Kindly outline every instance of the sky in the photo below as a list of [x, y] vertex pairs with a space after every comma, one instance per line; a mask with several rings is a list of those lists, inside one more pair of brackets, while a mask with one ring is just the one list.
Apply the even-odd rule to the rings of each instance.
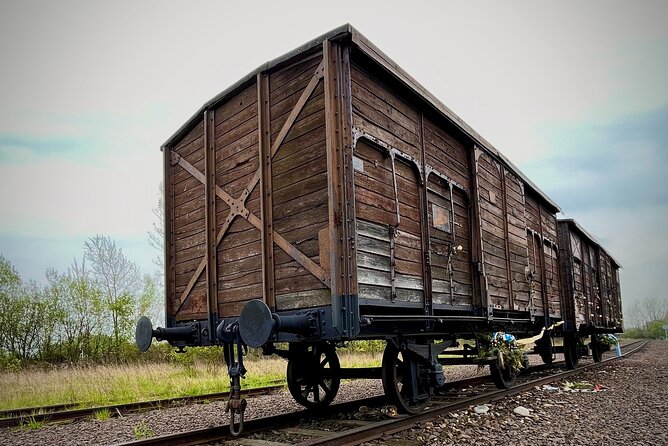
[[668, 272], [668, 31], [668, 1], [639, 1], [375, 2], [306, 2], [41, 1], [0, 1], [0, 254], [11, 262], [23, 278], [44, 282], [44, 271], [51, 266], [63, 272], [81, 254], [84, 241], [95, 234], [110, 235], [146, 273], [155, 270], [152, 260], [158, 253], [147, 244], [162, 177], [160, 145], [204, 103], [257, 67], [346, 22], [353, 25], [510, 159], [562, 208], [564, 217], [577, 219], [622, 263], [621, 280], [625, 305], [648, 296], [666, 297], [661, 281]]

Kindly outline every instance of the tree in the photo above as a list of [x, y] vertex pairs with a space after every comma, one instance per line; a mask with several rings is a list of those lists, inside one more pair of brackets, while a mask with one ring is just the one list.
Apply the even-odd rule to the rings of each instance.
[[164, 277], [163, 275], [164, 269], [164, 188], [162, 181], [159, 186], [158, 203], [156, 207], [152, 209], [155, 219], [152, 225], [152, 229], [148, 233], [148, 239], [149, 245], [158, 251], [158, 254], [154, 257], [153, 262], [157, 268], [156, 274], [155, 274], [158, 287], [161, 288], [164, 286]]
[[153, 322], [157, 326], [164, 324], [164, 301], [162, 298], [163, 295], [155, 281], [150, 275], [147, 274], [143, 276], [143, 289], [138, 301], [138, 316], [148, 316]]
[[84, 243], [84, 256], [90, 263], [92, 276], [96, 284], [101, 290], [103, 303], [111, 318], [111, 328], [116, 350], [120, 345], [122, 340], [126, 338], [129, 332], [129, 328], [134, 325], [131, 318], [135, 304], [140, 283], [140, 277], [139, 268], [124, 255], [122, 251], [110, 237], [96, 235]]
[[625, 319], [627, 322], [629, 328], [647, 328], [648, 324], [654, 321], [668, 318], [668, 298], [647, 297], [632, 304], [625, 313]]
[[47, 293], [59, 303], [59, 316], [58, 321], [60, 346], [62, 350], [62, 355], [71, 362], [75, 362], [81, 359], [94, 357], [98, 353], [94, 341], [102, 328], [104, 307], [101, 292], [92, 279], [86, 267], [85, 259], [80, 263], [75, 260], [66, 274], [60, 274], [51, 268], [47, 272], [47, 278], [49, 285]]
[[21, 279], [9, 261], [7, 261], [4, 257], [0, 256], [0, 348], [7, 350], [10, 343], [10, 333], [14, 327], [10, 326], [14, 323], [13, 315], [16, 297], [21, 283]]
[[42, 357], [44, 352], [51, 348], [55, 342], [55, 329], [57, 321], [57, 301], [47, 298], [45, 294], [34, 281], [23, 283], [11, 264], [0, 255], [0, 349], [11, 356], [23, 360], [38, 357]]

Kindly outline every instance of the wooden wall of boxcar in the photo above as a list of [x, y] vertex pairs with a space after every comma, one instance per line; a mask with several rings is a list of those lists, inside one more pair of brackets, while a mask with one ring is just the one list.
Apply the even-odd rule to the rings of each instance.
[[[165, 179], [172, 191], [172, 198], [166, 196], [166, 206], [170, 208], [173, 218], [171, 239], [173, 256], [172, 265], [175, 288], [171, 294], [171, 313], [178, 320], [201, 319], [207, 315], [207, 247], [206, 243], [205, 140], [210, 137], [214, 153], [216, 186], [229, 196], [236, 198], [242, 196], [245, 206], [257, 219], [260, 215], [259, 184], [254, 179], [259, 169], [257, 87], [253, 83], [211, 111], [206, 122], [202, 121], [175, 145], [167, 148], [172, 158], [170, 169]], [[260, 230], [243, 217], [231, 218], [229, 204], [219, 196], [215, 198], [215, 227], [211, 233], [222, 238], [215, 248], [217, 261], [216, 270], [217, 307], [211, 310], [223, 316], [236, 315], [245, 301], [262, 296], [261, 241]]]
[[591, 277], [592, 271], [588, 266], [589, 262], [589, 245], [586, 239], [581, 239], [579, 235], [571, 230], [567, 222], [558, 222], [558, 237], [560, 256], [559, 255], [562, 287], [562, 300], [565, 319], [568, 321], [568, 331], [576, 330], [584, 325], [588, 325], [592, 319], [593, 311]]
[[[367, 139], [359, 139], [354, 149], [354, 176], [357, 243], [357, 266], [358, 292], [360, 299], [383, 302], [392, 301], [421, 305], [424, 300], [423, 259], [421, 240], [421, 220], [420, 177], [411, 161], [400, 157], [392, 158], [388, 150], [390, 146], [404, 153], [422, 165], [420, 115], [408, 102], [379, 82], [357, 65], [351, 66], [352, 122], [354, 133], [367, 135]], [[383, 143], [377, 145], [373, 140]]]
[[[353, 131], [359, 140], [355, 149], [355, 191], [356, 199], [358, 279], [361, 299], [396, 300], [415, 303], [422, 302], [425, 289], [430, 289], [435, 309], [469, 309], [484, 302], [475, 285], [474, 261], [483, 260], [487, 286], [492, 308], [507, 311], [530, 311], [542, 315], [544, 295], [552, 317], [560, 317], [560, 285], [556, 236], [556, 216], [548, 211], [539, 198], [527, 199], [523, 181], [508, 168], [483, 150], [474, 148], [472, 143], [445, 123], [417, 108], [400, 88], [381, 82], [382, 76], [365, 71], [365, 65], [353, 63], [351, 70], [352, 112]], [[421, 256], [420, 238], [425, 237], [431, 283], [425, 288], [421, 272], [425, 256]], [[419, 177], [407, 165], [416, 162], [423, 171], [426, 196], [420, 197]], [[420, 206], [426, 208], [427, 229], [420, 235]], [[528, 271], [533, 271], [533, 284], [528, 278]], [[388, 150], [396, 150], [393, 161]], [[480, 211], [475, 213], [476, 202]]]
[[512, 173], [486, 153], [479, 150], [476, 154], [476, 165], [480, 211], [483, 255], [488, 290], [493, 306], [498, 309], [528, 311], [532, 309], [529, 283], [527, 282], [528, 248], [526, 232], [525, 200], [523, 183]]
[[173, 246], [164, 247], [171, 253], [171, 261], [168, 261], [168, 277], [166, 283], [168, 290], [168, 312], [183, 318], [191, 318], [205, 317], [207, 313], [206, 298], [206, 278], [202, 274], [190, 285], [192, 278], [199, 264], [206, 254], [205, 237], [205, 189], [203, 184], [175, 161], [182, 159], [200, 171], [204, 171], [204, 126], [201, 122], [170, 149], [166, 155], [170, 166], [169, 173], [165, 179], [166, 189], [172, 192], [165, 197], [165, 206], [170, 210]]
[[[225, 103], [215, 109], [215, 148], [216, 184], [231, 196], [236, 198], [250, 191], [245, 203], [247, 208], [255, 217], [260, 218], [260, 185], [255, 179], [259, 166], [257, 85], [252, 84]], [[247, 300], [263, 297], [262, 278], [262, 260], [261, 231], [244, 218], [236, 217], [231, 223], [217, 249], [218, 314], [222, 316], [237, 315]], [[219, 233], [230, 213], [230, 208], [219, 198], [216, 203], [216, 233]]]
[[[472, 263], [473, 253], [472, 237], [473, 231], [472, 196], [471, 149], [429, 117], [424, 117], [423, 124], [425, 155], [429, 173], [426, 184], [428, 191], [427, 203], [428, 221], [427, 231], [429, 238], [432, 298], [437, 308], [463, 308], [480, 305], [480, 297], [474, 295]], [[435, 215], [441, 219], [440, 224], [435, 220]], [[457, 250], [460, 245], [462, 250]]]
[[591, 325], [610, 328], [622, 326], [621, 305], [621, 297], [619, 292], [618, 267], [613, 259], [591, 239], [585, 235], [570, 221], [565, 220], [558, 223], [560, 254], [560, 261], [562, 273], [563, 297], [564, 304], [569, 306], [567, 310], [568, 318], [574, 322], [576, 327], [583, 325]]
[[322, 54], [299, 55], [269, 73], [264, 73], [205, 112], [202, 120], [175, 143], [165, 148], [169, 157], [165, 170], [167, 215], [170, 219], [167, 249], [170, 254], [167, 264], [168, 292], [168, 314], [178, 320], [204, 319], [211, 312], [223, 317], [237, 315], [248, 300], [258, 298], [279, 310], [330, 304], [328, 268], [329, 254], [327, 168]]
[[[271, 171], [273, 229], [313, 262], [327, 268], [329, 252], [327, 248], [328, 232], [319, 232], [328, 227], [327, 163], [325, 134], [325, 104], [322, 81], [320, 81], [299, 112], [273, 157]], [[278, 245], [274, 245], [274, 263], [276, 308], [280, 310], [326, 305], [331, 302], [329, 288]], [[269, 77], [269, 104], [271, 120], [271, 144], [275, 146], [276, 140], [297, 103], [314, 76], [322, 60], [321, 53], [272, 73]]]
[[561, 282], [559, 266], [559, 258], [557, 238], [557, 224], [556, 215], [545, 207], [540, 199], [533, 193], [527, 193], [525, 201], [526, 221], [526, 232], [528, 252], [530, 285], [533, 304], [537, 310], [545, 311], [545, 305], [548, 306], [550, 317], [562, 317], [561, 300]]

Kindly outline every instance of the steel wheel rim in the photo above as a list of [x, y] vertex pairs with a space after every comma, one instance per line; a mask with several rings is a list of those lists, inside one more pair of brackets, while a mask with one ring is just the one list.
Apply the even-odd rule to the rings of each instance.
[[312, 409], [328, 406], [335, 398], [340, 385], [339, 371], [340, 365], [335, 349], [326, 344], [307, 346], [303, 353], [289, 359], [286, 376], [289, 390], [293, 397], [299, 404]]
[[[422, 395], [416, 399], [416, 403], [411, 403], [411, 392], [409, 380], [410, 374], [409, 368], [414, 364], [412, 360], [406, 360], [401, 352], [395, 347], [388, 343], [383, 355], [382, 366], [382, 377], [383, 385], [386, 396], [390, 398], [391, 402], [396, 405], [399, 410], [406, 413], [419, 413], [427, 406], [430, 400], [430, 396], [429, 389], [425, 389], [424, 386], [419, 386], [418, 391], [426, 391], [426, 396]], [[420, 364], [415, 364], [419, 368]]]

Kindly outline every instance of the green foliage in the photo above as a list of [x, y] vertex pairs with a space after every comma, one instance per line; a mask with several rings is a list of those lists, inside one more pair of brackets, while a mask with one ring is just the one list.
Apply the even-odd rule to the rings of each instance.
[[147, 425], [145, 421], [141, 421], [139, 424], [133, 427], [133, 433], [136, 439], [138, 440], [153, 437], [155, 436], [155, 432]]
[[601, 334], [596, 337], [597, 342], [603, 347], [607, 348], [608, 349], [612, 347], [617, 345], [619, 341], [609, 335], [605, 334]]
[[498, 358], [502, 366], [508, 365], [517, 372], [524, 366], [524, 346], [516, 343], [515, 341], [508, 341], [503, 338], [503, 333], [497, 333], [494, 337], [490, 334], [477, 334], [478, 352], [478, 360], [485, 361], [491, 358]]
[[96, 236], [87, 241], [84, 248], [85, 256], [81, 262], [75, 260], [67, 272], [61, 274], [50, 268], [46, 273], [47, 285], [41, 288], [35, 282], [23, 282], [9, 261], [0, 255], [0, 370], [17, 370], [22, 366], [33, 363], [124, 362], [141, 360], [133, 341], [134, 325], [140, 315], [148, 313], [154, 317], [162, 312], [160, 308], [162, 304], [161, 291], [149, 275], [140, 280], [137, 266], [126, 258], [120, 248], [108, 237]]
[[108, 409], [102, 409], [94, 412], [93, 417], [94, 419], [99, 421], [103, 421], [107, 420], [111, 418], [111, 411]]
[[44, 422], [38, 421], [33, 417], [31, 416], [21, 422], [20, 427], [21, 429], [30, 430], [37, 430], [43, 427], [44, 426]]
[[376, 354], [380, 353], [382, 354], [385, 348], [386, 342], [383, 340], [363, 340], [359, 341], [353, 341], [347, 344], [343, 351], [356, 352], [360, 352]]
[[668, 318], [661, 320], [655, 320], [650, 322], [639, 328], [625, 329], [624, 337], [628, 338], [637, 339], [664, 339], [665, 335], [665, 331], [663, 329], [664, 325], [668, 324]]

